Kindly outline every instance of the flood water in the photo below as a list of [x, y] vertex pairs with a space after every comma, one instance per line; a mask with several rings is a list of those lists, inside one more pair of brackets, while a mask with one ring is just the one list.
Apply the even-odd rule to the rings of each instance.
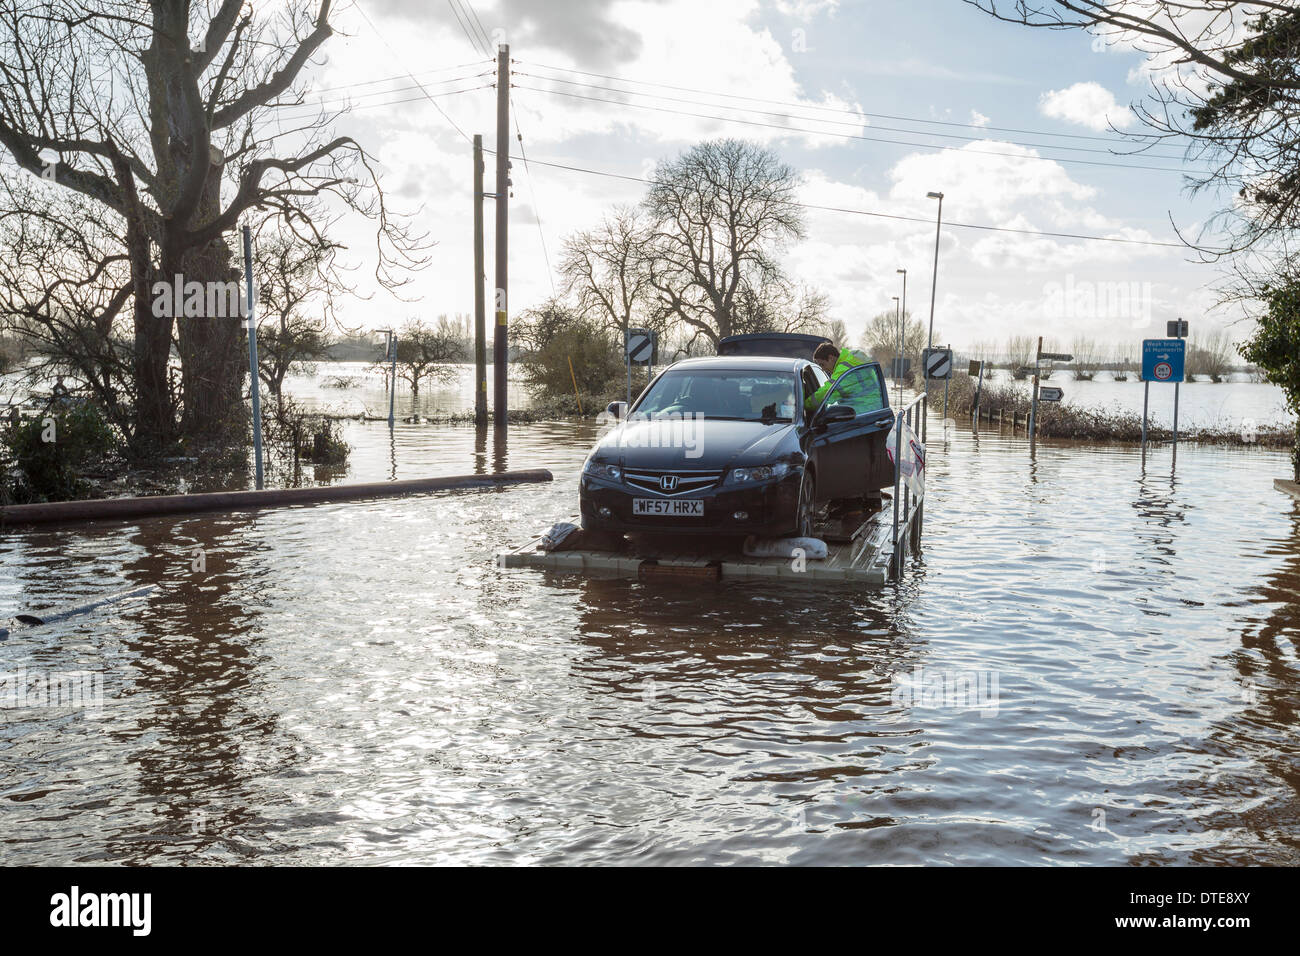
[[951, 864], [1300, 863], [1300, 673], [1300, 507], [1271, 486], [1290, 471], [1285, 453], [1184, 446], [1173, 475], [1168, 448], [1151, 453], [1144, 473], [1133, 449], [1040, 444], [1033, 458], [1022, 435], [958, 432], [942, 443], [933, 424], [923, 553], [901, 583], [882, 590], [601, 581], [497, 568], [494, 555], [576, 509], [576, 474], [595, 432], [572, 424], [516, 426], [505, 444], [466, 428], [351, 423], [354, 480], [546, 466], [554, 483], [271, 511], [0, 532], [0, 617], [132, 585], [161, 584], [152, 596], [65, 623], [19, 632], [0, 644], [0, 672], [102, 674], [103, 709], [0, 709], [0, 863], [643, 863]]

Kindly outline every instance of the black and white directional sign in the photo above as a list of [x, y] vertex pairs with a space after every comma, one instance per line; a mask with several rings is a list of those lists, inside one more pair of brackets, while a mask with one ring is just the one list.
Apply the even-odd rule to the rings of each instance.
[[1041, 387], [1039, 391], [1039, 399], [1046, 402], [1060, 402], [1063, 398], [1063, 389], [1056, 387]]
[[653, 331], [642, 329], [629, 329], [627, 341], [627, 357], [630, 362], [644, 364], [652, 359], [654, 351], [654, 341], [655, 337]]
[[951, 377], [953, 369], [953, 354], [951, 349], [942, 348], [924, 349], [924, 364], [927, 378], [947, 379]]
[[1069, 362], [1073, 360], [1074, 356], [1068, 353], [1064, 353], [1042, 352], [1039, 356], [1040, 360], [1050, 362]]

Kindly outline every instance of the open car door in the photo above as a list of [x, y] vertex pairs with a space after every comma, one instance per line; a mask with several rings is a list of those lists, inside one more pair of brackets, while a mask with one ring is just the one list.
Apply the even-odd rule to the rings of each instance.
[[[813, 432], [812, 449], [817, 475], [817, 495], [820, 500], [857, 497], [893, 484], [893, 467], [885, 448], [885, 438], [894, 419], [879, 366], [870, 362], [848, 370], [833, 382], [810, 420]], [[851, 418], [831, 422], [825, 412], [834, 406], [846, 406], [855, 413]]]

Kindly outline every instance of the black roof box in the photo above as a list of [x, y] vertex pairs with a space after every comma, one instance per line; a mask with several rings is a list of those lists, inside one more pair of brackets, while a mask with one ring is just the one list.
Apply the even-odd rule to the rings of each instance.
[[719, 341], [717, 352], [718, 356], [769, 356], [812, 360], [814, 352], [820, 344], [830, 342], [825, 336], [810, 334], [782, 333], [752, 333], [725, 337]]

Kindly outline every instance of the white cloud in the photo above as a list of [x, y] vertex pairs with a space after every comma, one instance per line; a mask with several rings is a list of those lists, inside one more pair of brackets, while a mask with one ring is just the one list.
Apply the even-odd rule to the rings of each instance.
[[839, 5], [839, 0], [776, 0], [776, 10], [783, 15], [795, 17], [805, 22], [811, 21], [815, 17], [824, 12], [833, 16]]
[[1133, 124], [1134, 116], [1128, 108], [1119, 104], [1110, 91], [1094, 81], [1078, 82], [1061, 90], [1046, 91], [1040, 98], [1039, 109], [1043, 115], [1073, 123], [1098, 131], [1104, 131], [1111, 127], [1126, 128]]
[[972, 109], [971, 112], [971, 122], [973, 125], [982, 127], [987, 126], [990, 122], [990, 118], [976, 110]]

